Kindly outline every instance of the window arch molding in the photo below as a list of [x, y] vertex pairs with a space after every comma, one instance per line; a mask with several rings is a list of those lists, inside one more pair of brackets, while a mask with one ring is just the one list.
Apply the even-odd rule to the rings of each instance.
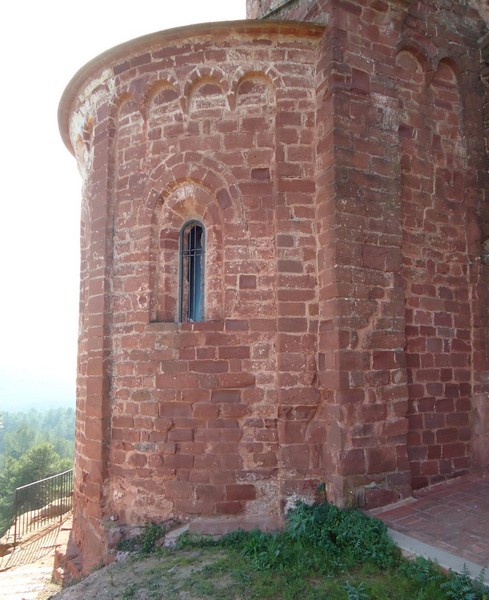
[[203, 310], [199, 320], [222, 320], [224, 303], [223, 272], [223, 233], [222, 228], [224, 212], [220, 202], [212, 192], [200, 182], [186, 179], [177, 183], [160, 196], [160, 201], [155, 204], [153, 211], [150, 259], [149, 263], [151, 299], [150, 322], [177, 322], [186, 320], [180, 312], [180, 298], [179, 294], [181, 269], [180, 262], [181, 234], [189, 223], [196, 223], [203, 227], [205, 243], [205, 260], [203, 264], [205, 283], [202, 289], [202, 304]]

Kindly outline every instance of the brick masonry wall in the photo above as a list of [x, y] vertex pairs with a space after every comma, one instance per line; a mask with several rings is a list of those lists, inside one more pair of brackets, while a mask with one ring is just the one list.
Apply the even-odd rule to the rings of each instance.
[[[325, 75], [331, 97], [329, 107], [334, 116], [329, 138], [337, 152], [325, 151], [325, 164], [334, 164], [337, 170], [328, 183], [332, 205], [336, 240], [329, 234], [330, 249], [347, 269], [333, 271], [329, 282], [342, 283], [342, 288], [329, 293], [330, 310], [337, 315], [328, 326], [329, 373], [335, 379], [342, 356], [348, 359], [340, 369], [345, 381], [337, 383], [352, 399], [357, 386], [355, 402], [347, 407], [340, 400], [331, 421], [338, 427], [335, 466], [353, 464], [354, 483], [422, 486], [459, 473], [480, 462], [473, 436], [484, 440], [483, 407], [487, 402], [487, 284], [487, 274], [481, 264], [481, 242], [488, 238], [484, 205], [487, 174], [483, 132], [479, 57], [481, 37], [487, 27], [479, 14], [462, 3], [439, 1], [413, 3], [297, 0], [283, 3], [248, 2], [248, 13], [263, 18], [296, 19], [327, 23], [328, 65], [335, 65]], [[388, 497], [383, 490], [367, 490], [370, 502], [384, 501]], [[332, 349], [331, 342], [343, 334], [345, 348]], [[392, 467], [392, 475], [372, 477], [380, 464], [383, 472]], [[340, 477], [336, 486], [343, 497], [345, 480]], [[401, 441], [407, 432], [407, 448]], [[321, 287], [321, 262], [318, 266]]]
[[[484, 192], [487, 170], [482, 121], [479, 40], [484, 27], [475, 11], [452, 2], [305, 0], [267, 6], [276, 17], [315, 21], [324, 25], [259, 22], [191, 27], [135, 40], [100, 57], [73, 79], [62, 101], [60, 115], [65, 142], [75, 152], [83, 178], [81, 299], [74, 542], [83, 550], [85, 571], [107, 555], [113, 523], [132, 524], [175, 516], [224, 516], [275, 521], [293, 497], [313, 498], [316, 485], [324, 481], [330, 500], [373, 507], [408, 496], [412, 489], [462, 473], [486, 460], [482, 443], [487, 434], [487, 271], [481, 260], [481, 244], [488, 236]], [[206, 229], [205, 322], [178, 323], [178, 233], [188, 219], [199, 219]]]
[[[106, 528], [111, 519], [128, 525], [175, 516], [228, 515], [277, 520], [285, 500], [296, 492], [310, 497], [321, 478], [319, 455], [325, 429], [317, 425], [316, 341], [317, 337], [316, 243], [314, 215], [315, 66], [321, 28], [250, 24], [228, 38], [222, 30], [159, 39], [140, 51], [133, 48], [112, 62], [110, 72], [102, 68], [91, 75], [99, 86], [97, 94], [90, 88], [71, 116], [71, 137], [84, 178], [81, 323], [79, 362], [75, 540], [85, 553], [85, 570], [105, 555]], [[190, 218], [201, 220], [206, 228], [205, 323], [177, 323], [178, 237], [182, 225]]]

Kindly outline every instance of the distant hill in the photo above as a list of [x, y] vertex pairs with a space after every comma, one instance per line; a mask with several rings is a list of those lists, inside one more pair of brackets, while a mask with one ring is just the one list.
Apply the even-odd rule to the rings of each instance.
[[72, 382], [60, 380], [56, 381], [44, 379], [40, 377], [21, 377], [5, 373], [0, 371], [0, 412], [7, 412], [22, 411], [36, 408], [40, 410], [44, 408], [71, 407], [75, 407], [75, 376]]

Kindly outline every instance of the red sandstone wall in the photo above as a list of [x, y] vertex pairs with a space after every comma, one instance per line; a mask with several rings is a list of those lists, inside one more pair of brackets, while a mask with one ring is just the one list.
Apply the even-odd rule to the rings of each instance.
[[[111, 354], [113, 366], [109, 509], [127, 523], [174, 515], [242, 513], [264, 517], [280, 515], [281, 486], [290, 479], [319, 477], [318, 463], [310, 449], [310, 437], [294, 436], [286, 422], [292, 419], [294, 428], [314, 415], [317, 392], [314, 388], [317, 305], [314, 276], [316, 249], [313, 214], [314, 93], [306, 87], [313, 77], [315, 47], [309, 41], [285, 37], [262, 46], [254, 40], [240, 40], [248, 60], [235, 61], [236, 42], [225, 42], [196, 53], [193, 44], [179, 51], [176, 69], [166, 48], [152, 57], [158, 59], [158, 71], [141, 81], [139, 71], [122, 64], [117, 81], [121, 98], [115, 118], [115, 214]], [[181, 226], [189, 218], [199, 218], [206, 226], [206, 323], [176, 324], [177, 240]], [[133, 93], [135, 77], [145, 96]], [[143, 101], [147, 121], [140, 115]]]
[[[476, 13], [459, 4], [324, 0], [286, 3], [276, 16], [326, 22], [326, 28], [274, 24], [238, 25], [231, 37], [219, 28], [189, 30], [132, 43], [108, 55], [74, 80], [62, 107], [84, 179], [76, 483], [75, 541], [84, 549], [86, 570], [100, 559], [110, 519], [133, 523], [175, 515], [231, 515], [274, 520], [293, 495], [311, 496], [318, 481], [326, 481], [329, 498], [341, 504], [350, 500], [372, 507], [409, 495], [411, 489], [466, 471], [470, 467], [471, 409], [487, 402], [487, 274], [480, 261], [480, 230], [486, 231], [483, 190], [486, 173], [478, 47], [481, 25]], [[205, 323], [176, 324], [178, 231], [189, 217], [203, 221], [207, 235]], [[473, 428], [480, 440], [487, 434], [476, 418]]]
[[[487, 168], [482, 131], [479, 73], [479, 38], [484, 28], [478, 14], [467, 6], [439, 1], [417, 3], [296, 0], [282, 3], [247, 2], [250, 16], [305, 20], [328, 23], [324, 49], [327, 67], [325, 83], [327, 108], [318, 120], [321, 140], [329, 139], [335, 150], [318, 145], [318, 203], [324, 187], [329, 213], [324, 219], [324, 240], [339, 267], [321, 272], [321, 253], [319, 259], [320, 310], [333, 316], [331, 320], [320, 321], [319, 360], [322, 381], [329, 390], [328, 409], [331, 414], [331, 429], [328, 436], [331, 466], [340, 498], [348, 487], [371, 483], [382, 489], [367, 491], [369, 502], [385, 501], [389, 496], [382, 488], [421, 487], [470, 468], [472, 429], [469, 422], [473, 403], [488, 402], [478, 395], [487, 391], [487, 352], [486, 335], [487, 275], [482, 269], [480, 227], [487, 238], [484, 193]], [[320, 241], [323, 228], [318, 215]], [[334, 163], [335, 173], [327, 168]]]
[[[283, 500], [297, 492], [311, 496], [321, 478], [320, 455], [325, 433], [318, 416], [316, 352], [317, 325], [316, 240], [314, 219], [315, 65], [320, 29], [259, 25], [228, 40], [220, 31], [218, 45], [211, 34], [190, 39], [164, 40], [143, 53], [130, 52], [114, 64], [103, 93], [86, 95], [72, 118], [72, 136], [84, 177], [84, 227], [82, 235], [82, 283], [76, 485], [77, 513], [74, 533], [85, 552], [84, 567], [100, 558], [104, 524], [111, 518], [129, 524], [182, 515], [236, 515], [268, 521], [280, 518]], [[199, 218], [207, 228], [205, 322], [177, 324], [178, 233], [188, 218]]]
[[409, 450], [414, 486], [419, 487], [465, 470], [470, 466], [469, 447], [471, 436], [469, 418], [472, 387], [471, 305], [470, 266], [477, 249], [471, 236], [471, 203], [467, 193], [470, 188], [470, 173], [465, 167], [467, 157], [461, 101], [456, 74], [450, 62], [440, 62], [428, 86], [423, 68], [409, 50], [398, 54], [399, 79], [406, 97], [401, 131], [403, 204], [404, 222], [403, 271], [406, 284], [406, 318], [407, 356], [410, 379], [410, 419]]
[[[328, 125], [320, 135], [321, 141], [318, 147], [318, 213], [320, 246], [323, 250], [318, 257], [320, 296], [320, 317], [319, 358], [321, 387], [327, 391], [329, 471], [331, 475], [330, 496], [338, 502], [351, 495], [355, 501], [359, 488], [369, 486], [360, 500], [372, 505], [410, 494], [410, 481], [406, 453], [406, 375], [402, 352], [404, 337], [402, 310], [402, 291], [398, 287], [401, 235], [399, 182], [388, 174], [396, 170], [398, 163], [396, 104], [383, 84], [381, 72], [376, 81], [371, 66], [372, 59], [361, 45], [360, 35], [349, 41], [347, 31], [359, 31], [358, 14], [345, 11], [330, 20], [324, 42], [324, 95], [319, 109]], [[363, 13], [363, 18], [382, 27], [386, 15], [370, 10]]]

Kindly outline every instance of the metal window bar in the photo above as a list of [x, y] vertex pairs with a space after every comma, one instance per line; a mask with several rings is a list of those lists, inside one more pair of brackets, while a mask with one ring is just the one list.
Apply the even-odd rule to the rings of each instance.
[[198, 321], [202, 320], [203, 314], [203, 297], [204, 275], [203, 270], [205, 249], [204, 240], [204, 228], [200, 223], [193, 221], [185, 225], [182, 230], [181, 240], [180, 273], [180, 309], [179, 320], [194, 321]]
[[62, 521], [65, 514], [73, 509], [73, 468], [66, 471], [26, 485], [16, 488], [14, 504], [14, 547], [25, 536], [57, 520]]

